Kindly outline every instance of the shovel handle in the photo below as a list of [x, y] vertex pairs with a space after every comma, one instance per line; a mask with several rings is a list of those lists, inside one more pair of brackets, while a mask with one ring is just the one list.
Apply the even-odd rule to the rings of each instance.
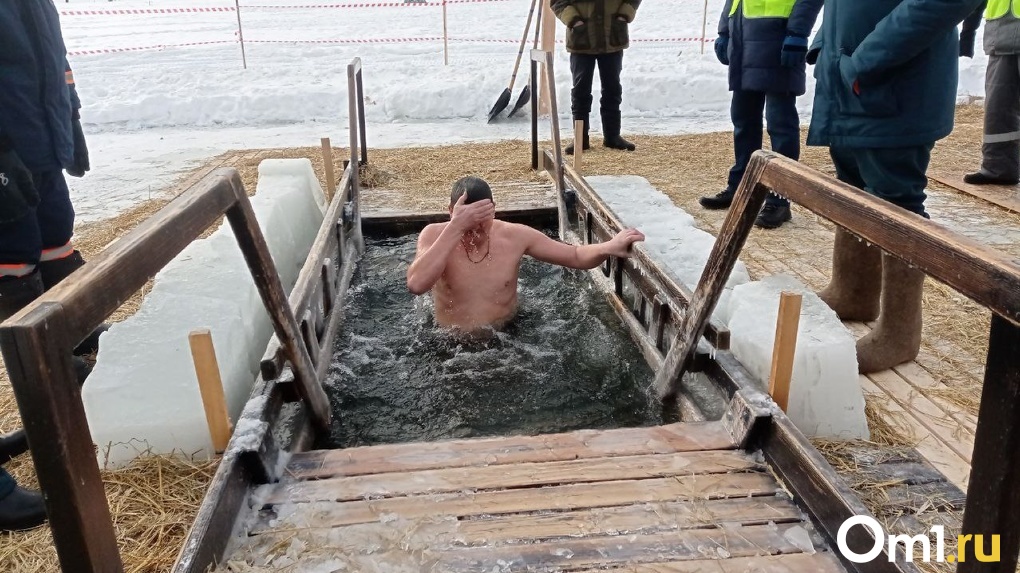
[[519, 68], [523, 53], [525, 49], [527, 39], [534, 13], [539, 0], [532, 0], [531, 8], [530, 8], [525, 29], [521, 40], [518, 54], [515, 63], [509, 85], [509, 89], [512, 91]]

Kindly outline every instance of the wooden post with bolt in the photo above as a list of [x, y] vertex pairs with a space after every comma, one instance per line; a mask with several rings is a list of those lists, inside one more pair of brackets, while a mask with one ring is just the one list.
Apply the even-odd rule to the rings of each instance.
[[779, 307], [769, 383], [769, 393], [784, 412], [787, 411], [799, 325], [799, 320], [802, 303], [802, 295], [790, 292], [782, 292]]
[[226, 405], [222, 382], [210, 331], [206, 329], [192, 331], [189, 335], [189, 342], [211, 437], [215, 452], [219, 454], [225, 451], [231, 435], [232, 430]]

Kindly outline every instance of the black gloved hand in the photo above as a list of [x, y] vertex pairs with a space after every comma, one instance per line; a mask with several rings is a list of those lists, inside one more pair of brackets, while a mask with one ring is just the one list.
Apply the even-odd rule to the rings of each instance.
[[29, 209], [39, 204], [39, 198], [34, 185], [31, 173], [7, 141], [0, 135], [0, 224], [14, 221], [24, 217]]
[[72, 117], [73, 143], [73, 166], [65, 170], [70, 175], [76, 177], [83, 177], [85, 173], [90, 170], [89, 155], [80, 120], [80, 115], [78, 110], [74, 110]]
[[963, 31], [960, 33], [959, 44], [960, 48], [959, 53], [960, 57], [964, 57], [973, 58], [974, 54], [976, 31]]
[[729, 65], [728, 51], [729, 35], [720, 35], [715, 39], [714, 48], [717, 59], [724, 65]]

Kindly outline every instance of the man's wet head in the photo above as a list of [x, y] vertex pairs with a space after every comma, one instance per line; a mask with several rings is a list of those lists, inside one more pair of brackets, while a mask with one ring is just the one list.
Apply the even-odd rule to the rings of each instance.
[[[472, 176], [468, 176], [457, 180], [453, 185], [451, 192], [450, 208], [451, 215], [458, 201], [459, 201], [463, 195], [465, 205], [487, 200], [493, 201], [493, 197], [491, 189], [487, 182], [480, 178]], [[486, 231], [491, 222], [491, 218], [483, 227], [481, 230]]]
[[470, 204], [484, 199], [492, 200], [493, 198], [491, 189], [486, 181], [480, 178], [472, 176], [467, 176], [456, 181], [453, 185], [451, 195], [450, 208], [452, 209], [462, 195], [466, 195], [465, 204]]

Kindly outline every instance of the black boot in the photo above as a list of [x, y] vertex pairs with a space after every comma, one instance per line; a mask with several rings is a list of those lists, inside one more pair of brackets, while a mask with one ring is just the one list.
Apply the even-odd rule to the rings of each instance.
[[17, 531], [29, 529], [42, 525], [46, 520], [46, 511], [43, 497], [40, 493], [24, 489], [16, 485], [11, 492], [0, 500], [0, 530], [7, 531]]
[[604, 139], [604, 146], [608, 148], [629, 151], [633, 151], [637, 148], [634, 144], [624, 139], [620, 136], [621, 126], [621, 114], [619, 110], [603, 110], [601, 113], [603, 125]]
[[791, 211], [788, 205], [766, 203], [763, 207], [755, 221], [755, 225], [760, 228], [769, 229], [774, 229], [779, 227], [792, 219]]
[[705, 209], [715, 210], [728, 209], [733, 201], [736, 191], [728, 187], [721, 192], [713, 196], [706, 196], [699, 198], [699, 202]]
[[[49, 290], [58, 284], [65, 278], [86, 264], [79, 251], [75, 250], [69, 256], [50, 261], [43, 261], [39, 263], [38, 267], [45, 290]], [[104, 323], [98, 327], [76, 346], [73, 352], [75, 356], [91, 355], [98, 352], [99, 338], [101, 334], [109, 329], [109, 325]], [[76, 371], [81, 372], [76, 363]]]
[[1017, 185], [1020, 181], [1016, 178], [998, 177], [987, 174], [981, 171], [964, 175], [963, 180], [966, 183], [974, 185], [999, 185], [1012, 186]]
[[[582, 144], [582, 148], [585, 152], [590, 149], [589, 129], [589, 120], [588, 116], [583, 118], [575, 118], [575, 122], [578, 119], [583, 119], [584, 124], [583, 129]], [[564, 152], [568, 155], [573, 155], [575, 147], [573, 141], [565, 147]]]

